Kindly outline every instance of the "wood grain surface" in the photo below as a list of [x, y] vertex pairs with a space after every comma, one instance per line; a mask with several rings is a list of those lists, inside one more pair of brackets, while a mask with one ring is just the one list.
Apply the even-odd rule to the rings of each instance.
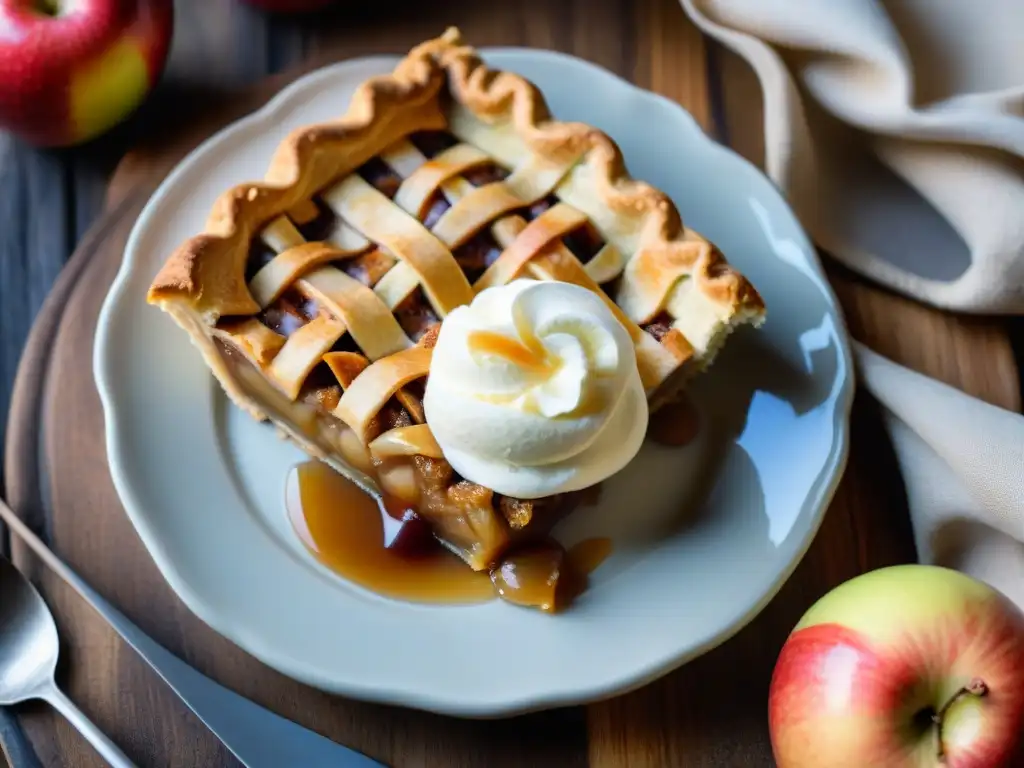
[[[296, 73], [328, 61], [371, 53], [398, 52], [456, 22], [474, 45], [522, 45], [567, 51], [596, 62], [682, 104], [712, 133], [759, 163], [760, 111], [758, 85], [742, 63], [721, 49], [710, 50], [674, 0], [522, 0], [491, 5], [459, 0], [437, 5], [391, 3], [300, 20], [273, 19], [232, 2], [181, 2], [169, 76], [143, 113], [89, 149], [44, 155], [0, 143], [0, 182], [20, 174], [32, 180], [16, 200], [0, 196], [0, 222], [21, 221], [21, 230], [0, 230], [0, 303], [7, 372], [34, 316], [36, 321], [22, 358], [8, 426], [5, 467], [8, 499], [76, 570], [154, 638], [214, 679], [274, 710], [393, 766], [593, 766], [597, 768], [700, 766], [771, 766], [765, 701], [773, 663], [789, 630], [809, 604], [831, 587], [865, 570], [915, 557], [896, 463], [873, 402], [859, 394], [855, 403], [849, 466], [813, 546], [781, 592], [754, 622], [722, 646], [638, 692], [588, 706], [481, 723], [330, 697], [274, 673], [210, 630], [189, 613], [162, 580], [120, 507], [106, 464], [101, 415], [90, 360], [96, 315], [120, 259], [126, 237], [147, 196], [180, 157], [222, 124], [257, 107]], [[56, 613], [64, 645], [59, 680], [75, 701], [142, 766], [229, 766], [236, 762], [96, 615], [16, 545], [13, 558], [38, 584]], [[981, 318], [961, 319], [921, 307], [829, 268], [853, 335], [880, 352], [1003, 407], [1020, 410], [1020, 386], [1006, 322]], [[42, 705], [17, 709], [44, 766], [100, 766], [100, 762], [80, 737]], [[93, 223], [41, 311], [38, 307], [67, 251]], [[236, 87], [299, 61], [305, 64], [242, 93]]]

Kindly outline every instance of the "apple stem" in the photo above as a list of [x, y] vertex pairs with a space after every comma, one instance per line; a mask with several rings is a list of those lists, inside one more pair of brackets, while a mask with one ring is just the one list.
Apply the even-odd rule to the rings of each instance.
[[938, 755], [940, 761], [944, 759], [945, 753], [942, 731], [944, 719], [950, 708], [958, 701], [965, 696], [985, 696], [988, 692], [988, 686], [982, 679], [975, 677], [968, 684], [957, 691], [953, 695], [932, 718], [937, 727]]

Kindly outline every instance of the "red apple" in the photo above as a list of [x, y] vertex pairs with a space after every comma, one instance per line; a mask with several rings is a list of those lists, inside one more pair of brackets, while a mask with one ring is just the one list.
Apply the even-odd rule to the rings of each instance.
[[0, 0], [0, 126], [39, 146], [56, 146], [78, 144], [101, 134], [133, 112], [155, 84], [163, 70], [171, 38], [173, 22], [172, 0]]
[[775, 758], [780, 768], [923, 768], [989, 768], [1024, 765], [1024, 614], [997, 590], [957, 571], [926, 565], [902, 565], [870, 571], [833, 589], [808, 610], [786, 641], [775, 668], [769, 695], [769, 726]]

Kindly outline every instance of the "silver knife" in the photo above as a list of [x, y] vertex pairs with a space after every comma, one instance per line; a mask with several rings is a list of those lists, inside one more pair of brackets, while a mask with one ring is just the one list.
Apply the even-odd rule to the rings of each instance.
[[63, 580], [88, 602], [168, 685], [182, 701], [247, 768], [279, 768], [290, 765], [314, 768], [388, 768], [382, 764], [354, 750], [336, 743], [270, 711], [222, 686], [199, 672], [154, 641], [93, 589], [46, 546], [4, 502], [0, 499], [0, 518]]

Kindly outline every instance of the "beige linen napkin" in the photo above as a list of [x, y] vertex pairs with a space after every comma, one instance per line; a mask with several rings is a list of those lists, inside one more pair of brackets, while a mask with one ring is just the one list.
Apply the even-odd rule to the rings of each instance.
[[996, 586], [1024, 609], [1024, 417], [968, 396], [961, 391], [896, 364], [855, 341], [854, 348], [861, 383], [881, 402], [903, 476], [920, 560], [959, 569]]
[[1007, 0], [681, 0], [686, 11], [701, 29], [746, 59], [758, 74], [764, 94], [766, 167], [817, 244], [854, 271], [928, 304], [965, 312], [1024, 313], [1024, 81], [1024, 1]]
[[[701, 29], [746, 59], [759, 77], [764, 97], [766, 170], [785, 195], [816, 243], [852, 270], [922, 302], [960, 312], [1024, 313], [1024, 1], [1010, 0], [681, 0], [685, 10]], [[960, 569], [995, 585], [1024, 608], [1024, 416], [992, 406], [854, 344], [861, 385], [880, 401], [902, 470], [920, 559]]]

